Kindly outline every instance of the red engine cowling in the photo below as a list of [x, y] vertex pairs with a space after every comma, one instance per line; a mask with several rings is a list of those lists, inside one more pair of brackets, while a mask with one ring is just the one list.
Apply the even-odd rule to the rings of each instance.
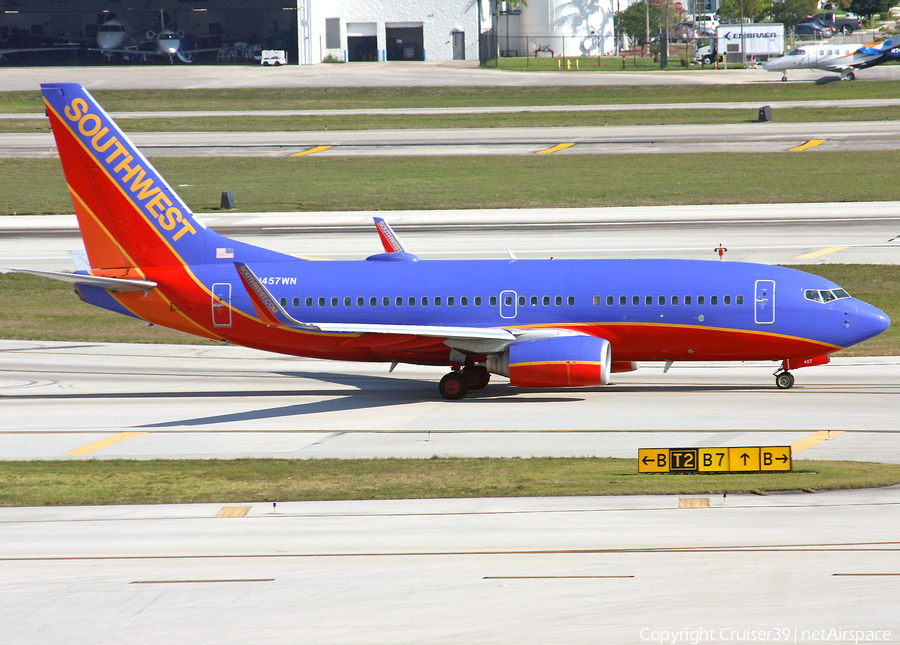
[[512, 344], [504, 355], [488, 362], [488, 368], [492, 371], [509, 377], [512, 385], [519, 387], [576, 387], [605, 385], [609, 382], [610, 366], [610, 345], [607, 340], [590, 336], [562, 336], [556, 337], [523, 341]]

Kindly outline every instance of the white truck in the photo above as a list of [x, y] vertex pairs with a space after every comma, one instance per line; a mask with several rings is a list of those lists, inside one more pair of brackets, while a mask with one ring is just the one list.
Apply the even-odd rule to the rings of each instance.
[[716, 27], [716, 38], [708, 39], [708, 44], [697, 48], [693, 61], [707, 64], [724, 60], [728, 63], [742, 65], [744, 60], [763, 61], [784, 55], [784, 26], [780, 23], [763, 23], [761, 24], [721, 24]]
[[285, 50], [262, 50], [261, 55], [260, 62], [262, 66], [279, 66], [288, 64]]

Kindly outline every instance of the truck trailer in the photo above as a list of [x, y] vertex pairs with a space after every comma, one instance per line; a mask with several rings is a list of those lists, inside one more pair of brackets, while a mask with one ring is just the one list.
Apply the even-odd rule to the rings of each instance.
[[716, 37], [708, 39], [706, 45], [697, 48], [693, 61], [709, 64], [715, 61], [742, 65], [745, 60], [763, 61], [784, 55], [784, 26], [780, 23], [763, 23], [761, 24], [720, 24], [716, 29]]

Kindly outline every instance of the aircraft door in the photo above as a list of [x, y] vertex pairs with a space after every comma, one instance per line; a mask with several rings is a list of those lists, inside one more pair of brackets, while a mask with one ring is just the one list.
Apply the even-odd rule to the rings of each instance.
[[759, 325], [765, 325], [774, 324], [775, 320], [775, 282], [771, 280], [757, 280], [755, 284], [755, 323]]
[[231, 303], [232, 284], [228, 283], [214, 283], [212, 289], [212, 316], [213, 326], [220, 328], [232, 326]]
[[502, 318], [508, 319], [515, 318], [517, 314], [517, 292], [510, 290], [501, 291], [500, 298], [500, 314]]

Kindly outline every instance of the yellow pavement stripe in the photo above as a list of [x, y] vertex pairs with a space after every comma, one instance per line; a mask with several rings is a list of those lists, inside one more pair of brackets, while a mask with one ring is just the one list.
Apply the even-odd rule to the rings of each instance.
[[791, 445], [792, 454], [814, 447], [824, 441], [832, 439], [844, 433], [844, 431], [820, 431], [797, 441]]
[[801, 151], [809, 149], [821, 145], [826, 140], [814, 139], [805, 142], [805, 143], [797, 147], [789, 149], [788, 151]]
[[72, 456], [81, 456], [89, 454], [130, 439], [146, 434], [146, 432], [123, 432], [84, 446], [68, 452], [63, 455]]
[[548, 154], [563, 150], [571, 147], [575, 145], [574, 143], [562, 143], [547, 149], [535, 152], [538, 154]]
[[230, 518], [245, 517], [251, 508], [251, 506], [226, 506], [221, 509], [216, 516], [218, 518]]
[[795, 260], [812, 259], [844, 250], [849, 247], [843, 246], [836, 246], [832, 247], [829, 247], [794, 257]]
[[299, 152], [288, 155], [292, 157], [299, 156], [304, 156], [308, 155], [313, 154], [327, 150], [334, 146], [326, 145], [328, 146], [317, 146], [305, 151]]

